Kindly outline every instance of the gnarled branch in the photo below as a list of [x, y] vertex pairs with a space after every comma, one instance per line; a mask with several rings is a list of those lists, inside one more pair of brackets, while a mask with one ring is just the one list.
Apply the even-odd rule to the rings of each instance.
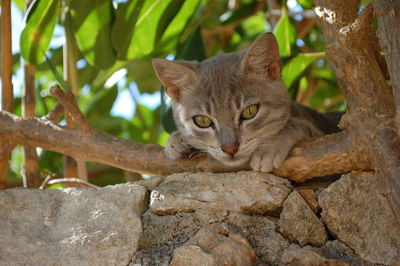
[[[249, 170], [249, 165], [236, 168], [228, 167], [209, 157], [204, 156], [191, 159], [172, 160], [165, 157], [162, 146], [151, 144], [142, 144], [116, 137], [93, 129], [93, 134], [84, 134], [78, 129], [66, 128], [41, 119], [22, 118], [6, 112], [0, 112], [0, 138], [5, 137], [19, 144], [41, 147], [45, 149], [69, 155], [80, 160], [97, 162], [110, 165], [130, 171], [153, 175], [167, 175], [179, 172], [197, 172], [202, 171], [223, 172], [243, 170]], [[365, 156], [355, 155], [357, 149], [348, 141], [347, 132], [342, 132], [333, 135], [329, 135], [318, 139], [310, 140], [297, 144], [283, 165], [273, 173], [297, 182], [302, 182], [313, 177], [321, 176], [358, 169], [368, 169], [369, 161]]]

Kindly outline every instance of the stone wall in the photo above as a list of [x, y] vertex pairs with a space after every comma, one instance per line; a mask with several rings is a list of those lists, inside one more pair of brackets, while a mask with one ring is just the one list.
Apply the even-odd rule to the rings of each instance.
[[95, 189], [70, 189], [56, 190], [12, 189], [0, 191], [0, 265], [310, 265], [388, 265], [400, 263], [400, 228], [380, 202], [380, 196], [376, 189], [376, 176], [372, 173], [346, 174], [336, 181], [313, 182], [299, 185], [269, 174], [249, 172], [219, 174], [203, 173], [192, 174], [188, 173], [154, 178], [150, 180]]

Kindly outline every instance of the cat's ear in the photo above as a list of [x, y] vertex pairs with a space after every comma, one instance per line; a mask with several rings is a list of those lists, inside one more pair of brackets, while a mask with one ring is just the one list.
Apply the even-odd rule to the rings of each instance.
[[171, 97], [174, 101], [179, 101], [183, 89], [195, 80], [195, 74], [193, 70], [190, 66], [191, 62], [175, 62], [164, 59], [153, 59], [152, 63], [154, 71], [165, 88], [167, 95]]
[[253, 42], [254, 43], [249, 47], [242, 60], [242, 66], [243, 70], [247, 73], [254, 73], [265, 74], [267, 78], [273, 80], [277, 80], [281, 78], [282, 65], [279, 53], [279, 47], [275, 37], [272, 33], [265, 33]]

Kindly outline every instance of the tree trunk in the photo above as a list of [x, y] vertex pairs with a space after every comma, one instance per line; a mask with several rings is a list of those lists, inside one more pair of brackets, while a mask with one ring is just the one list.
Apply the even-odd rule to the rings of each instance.
[[378, 17], [378, 30], [379, 42], [384, 52], [387, 64], [389, 74], [392, 85], [393, 93], [396, 106], [396, 123], [398, 132], [400, 136], [400, 62], [400, 12], [400, 1], [385, 1], [382, 0], [378, 1], [373, 1], [373, 5], [377, 19]]
[[[2, 0], [1, 3], [1, 71], [2, 91], [2, 95], [1, 110], [12, 112], [13, 110], [13, 98], [12, 75], [12, 67], [13, 63], [11, 46], [12, 48], [11, 29], [11, 11], [10, 0]], [[9, 154], [7, 153], [0, 156], [0, 188], [5, 187], [6, 182], [8, 173], [8, 162]], [[9, 143], [0, 140], [0, 147], [7, 146]]]
[[[336, 1], [322, 0], [317, 0], [315, 10], [319, 18], [318, 22], [326, 39], [327, 47], [327, 58], [335, 72], [339, 83], [345, 95], [348, 106], [348, 112], [342, 120], [340, 126], [346, 130], [351, 136], [351, 141], [368, 155], [374, 169], [380, 177], [380, 190], [387, 207], [391, 212], [396, 220], [400, 222], [400, 161], [400, 144], [395, 123], [395, 103], [391, 87], [387, 83], [385, 77], [386, 68], [381, 62], [379, 47], [371, 30], [371, 24], [373, 17], [373, 11], [372, 6], [367, 6], [358, 17], [357, 14], [358, 0], [340, 0]], [[400, 35], [392, 37], [399, 39]]]
[[[24, 187], [39, 187], [41, 183], [40, 174], [39, 160], [36, 151], [36, 147], [23, 146], [24, 154], [23, 177], [23, 183]], [[26, 117], [34, 118], [36, 113], [35, 90], [35, 73], [36, 71], [34, 65], [25, 64], [24, 68], [25, 82], [23, 100], [22, 102], [23, 106], [23, 116]]]

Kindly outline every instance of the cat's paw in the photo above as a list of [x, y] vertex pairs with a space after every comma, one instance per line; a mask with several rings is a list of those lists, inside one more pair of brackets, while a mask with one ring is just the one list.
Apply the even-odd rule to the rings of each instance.
[[176, 160], [187, 156], [190, 152], [190, 147], [184, 143], [184, 141], [179, 132], [176, 132], [172, 133], [168, 140], [168, 141], [164, 150], [164, 152], [168, 158]]
[[286, 158], [288, 154], [289, 150], [276, 150], [272, 149], [270, 150], [258, 150], [254, 152], [250, 160], [250, 166], [252, 170], [264, 172], [270, 172], [275, 169], [281, 166], [281, 165]]

